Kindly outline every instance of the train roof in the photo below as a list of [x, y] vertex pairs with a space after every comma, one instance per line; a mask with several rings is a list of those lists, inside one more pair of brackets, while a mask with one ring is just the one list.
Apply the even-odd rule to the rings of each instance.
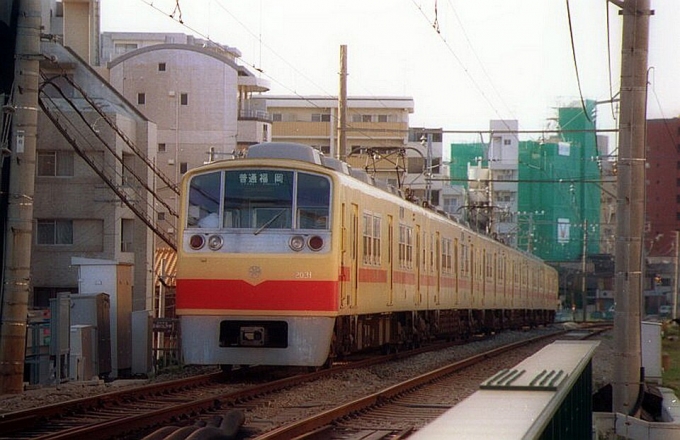
[[293, 143], [268, 142], [253, 145], [248, 148], [246, 156], [248, 158], [284, 159], [299, 160], [319, 165], [323, 165], [320, 152], [312, 147], [303, 144]]
[[[300, 161], [324, 167], [332, 170], [375, 188], [386, 192], [425, 211], [431, 215], [443, 216], [454, 222], [458, 223], [470, 233], [481, 235], [490, 240], [496, 240], [491, 236], [475, 231], [468, 225], [435, 206], [429, 206], [421, 207], [419, 203], [407, 200], [403, 191], [389, 184], [385, 180], [375, 178], [364, 170], [353, 168], [347, 163], [325, 155], [318, 150], [308, 145], [291, 142], [267, 142], [252, 145], [248, 148], [245, 158], [250, 159], [276, 159]], [[507, 248], [526, 255], [526, 257], [542, 261], [541, 259], [520, 249], [511, 248]]]

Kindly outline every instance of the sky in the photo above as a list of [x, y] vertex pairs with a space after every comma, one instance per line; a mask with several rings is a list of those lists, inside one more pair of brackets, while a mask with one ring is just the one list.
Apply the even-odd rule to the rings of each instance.
[[[410, 125], [454, 131], [487, 130], [491, 119], [518, 119], [520, 131], [549, 129], [557, 107], [580, 103], [580, 97], [604, 102], [598, 106], [598, 129], [616, 128], [616, 106], [606, 102], [619, 90], [622, 18], [618, 7], [599, 0], [101, 0], [101, 31], [182, 32], [236, 48], [243, 54], [238, 62], [271, 83], [270, 94], [338, 95], [340, 45], [347, 45], [348, 87], [349, 96], [405, 96], [413, 98], [415, 111], [410, 117]], [[680, 2], [676, 0], [650, 0], [654, 14], [650, 19], [648, 118], [672, 118], [680, 115], [680, 59], [674, 50], [680, 43]], [[450, 134], [458, 140], [479, 141], [479, 134]]]

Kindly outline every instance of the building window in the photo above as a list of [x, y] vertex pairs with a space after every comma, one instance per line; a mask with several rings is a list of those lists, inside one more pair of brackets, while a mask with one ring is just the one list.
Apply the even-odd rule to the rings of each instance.
[[73, 244], [73, 220], [37, 220], [37, 245], [69, 245]]
[[37, 153], [37, 176], [54, 177], [68, 177], [74, 175], [74, 159], [73, 152], [69, 151], [42, 151]]
[[263, 142], [267, 142], [270, 140], [269, 137], [268, 124], [263, 124], [262, 129], [262, 140]]
[[188, 93], [181, 93], [180, 96], [180, 104], [183, 105], [188, 105]]
[[361, 122], [372, 122], [372, 115], [362, 115], [361, 118]]
[[274, 113], [273, 112], [272, 117], [273, 122], [281, 122], [282, 120], [282, 114], [280, 113]]
[[121, 184], [127, 187], [130, 183], [135, 181], [135, 177], [133, 172], [135, 163], [135, 155], [133, 154], [123, 153], [122, 157], [123, 161], [123, 165], [121, 173]]
[[387, 123], [388, 121], [388, 115], [378, 115], [378, 122], [383, 123]]
[[352, 122], [361, 122], [362, 120], [362, 116], [359, 114], [352, 114]]
[[144, 105], [145, 103], [145, 93], [138, 93], [137, 95], [137, 99], [138, 105]]
[[160, 221], [164, 221], [165, 219], [165, 212], [158, 212], [157, 215], [157, 220]]
[[160, 152], [166, 152], [166, 144], [164, 143], [158, 143], [158, 147], [157, 151]]
[[503, 145], [507, 146], [511, 145], [511, 139], [503, 139]]
[[312, 114], [311, 118], [312, 122], [330, 122], [331, 118], [331, 114], [324, 114], [314, 113], [316, 114]]
[[186, 162], [181, 162], [180, 165], [180, 173], [184, 174], [185, 173], [188, 171], [188, 163]]
[[121, 55], [126, 53], [137, 49], [138, 45], [135, 43], [115, 43], [114, 46], [114, 51], [116, 55]]
[[121, 245], [120, 252], [133, 252], [134, 223], [134, 219], [121, 219], [121, 235], [120, 233], [121, 241]]
[[158, 71], [164, 72], [165, 70], [166, 72], [166, 63], [162, 62], [160, 63], [158, 63]]

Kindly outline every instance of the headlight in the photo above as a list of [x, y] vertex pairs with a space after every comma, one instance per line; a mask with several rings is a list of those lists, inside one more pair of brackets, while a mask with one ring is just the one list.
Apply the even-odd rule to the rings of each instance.
[[223, 238], [219, 235], [211, 235], [208, 239], [208, 246], [211, 250], [216, 251], [222, 248], [224, 241], [223, 243]]
[[289, 245], [292, 250], [298, 252], [302, 250], [304, 246], [305, 241], [303, 237], [299, 235], [297, 235], [290, 238]]

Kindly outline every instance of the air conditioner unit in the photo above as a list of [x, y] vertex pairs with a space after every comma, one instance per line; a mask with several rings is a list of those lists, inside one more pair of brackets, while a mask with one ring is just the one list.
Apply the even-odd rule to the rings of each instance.
[[175, 160], [173, 159], [168, 159], [168, 165], [175, 165]]
[[175, 229], [173, 227], [169, 227], [167, 230], [168, 235], [169, 234], [173, 234], [175, 233]]
[[176, 92], [174, 91], [169, 91], [168, 94], [169, 97], [174, 97], [176, 96]]

